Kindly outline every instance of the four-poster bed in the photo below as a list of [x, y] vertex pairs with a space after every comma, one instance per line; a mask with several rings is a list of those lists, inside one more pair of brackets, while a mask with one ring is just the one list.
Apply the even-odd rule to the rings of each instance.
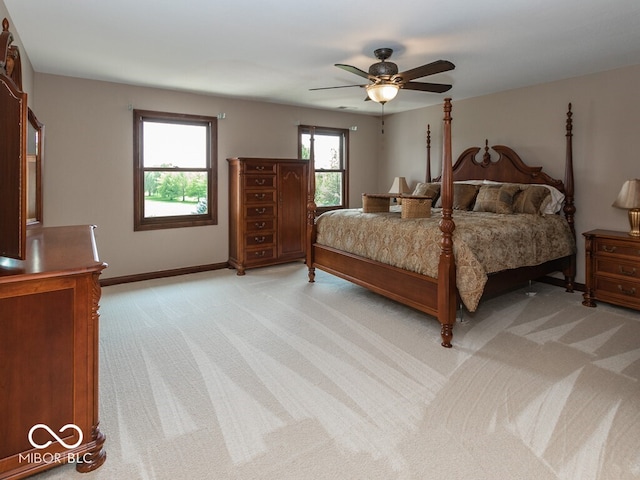
[[[445, 99], [444, 107], [442, 175], [435, 180], [440, 197], [431, 219], [402, 220], [397, 213], [364, 213], [358, 209], [333, 211], [316, 218], [314, 175], [309, 175], [306, 259], [310, 282], [314, 282], [316, 267], [436, 317], [441, 323], [442, 346], [450, 347], [457, 308], [461, 301], [471, 310], [475, 309], [480, 297], [495, 294], [554, 272], [563, 272], [567, 292], [573, 291], [575, 272], [575, 247], [571, 104], [567, 113], [566, 130], [566, 161], [564, 182], [550, 177], [539, 167], [528, 167], [513, 150], [504, 146], [491, 147], [499, 156], [498, 161], [491, 161], [488, 142], [481, 162], [474, 157], [482, 149], [475, 147], [465, 150], [453, 166], [451, 147], [451, 99]], [[470, 208], [473, 212], [459, 210], [461, 191], [475, 190]], [[540, 201], [523, 209], [522, 199], [541, 192]], [[517, 261], [508, 260], [509, 253], [495, 250], [500, 243], [507, 243]], [[498, 267], [483, 257], [500, 257]], [[430, 170], [428, 165], [426, 182], [432, 185]], [[557, 205], [555, 211], [546, 211], [554, 201]], [[394, 233], [383, 233], [383, 228], [391, 228]], [[430, 140], [429, 133], [427, 139], [429, 158]], [[504, 228], [512, 233], [502, 233]], [[313, 139], [311, 159], [313, 163]]]

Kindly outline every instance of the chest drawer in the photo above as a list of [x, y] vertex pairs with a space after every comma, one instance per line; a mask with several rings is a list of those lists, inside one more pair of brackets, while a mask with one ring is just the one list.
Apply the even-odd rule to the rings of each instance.
[[274, 233], [264, 233], [257, 232], [259, 233], [255, 233], [247, 234], [245, 238], [245, 244], [247, 247], [260, 246], [266, 246], [274, 244]]
[[267, 262], [275, 258], [275, 249], [273, 245], [269, 245], [271, 246], [267, 246], [247, 249], [246, 254], [246, 261], [247, 265], [259, 264], [265, 262]]
[[249, 160], [244, 163], [244, 169], [245, 173], [250, 174], [276, 174], [277, 164], [273, 162], [268, 162], [257, 160]]
[[247, 221], [245, 231], [248, 233], [252, 233], [270, 231], [274, 230], [275, 226], [274, 219], [260, 218], [254, 218]]
[[276, 185], [276, 175], [245, 175], [243, 178], [244, 188], [249, 189], [254, 189], [258, 188], [265, 189], [275, 189]]
[[259, 218], [274, 218], [275, 214], [275, 207], [272, 205], [266, 205], [262, 206], [245, 206], [245, 214], [246, 218], [252, 218], [250, 219]]
[[262, 190], [258, 191], [254, 190], [249, 190], [244, 192], [245, 200], [245, 204], [271, 204], [276, 203], [277, 193], [275, 190]]
[[634, 243], [620, 239], [600, 238], [595, 238], [595, 251], [596, 255], [611, 255], [627, 257], [633, 261], [640, 261], [640, 244], [636, 242]]

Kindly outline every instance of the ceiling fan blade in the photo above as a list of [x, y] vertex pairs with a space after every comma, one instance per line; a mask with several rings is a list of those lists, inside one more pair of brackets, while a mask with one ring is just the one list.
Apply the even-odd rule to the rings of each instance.
[[443, 93], [451, 89], [453, 85], [445, 84], [434, 83], [420, 82], [406, 82], [408, 83], [401, 84], [400, 88], [411, 90], [423, 91], [437, 93]]
[[370, 79], [370, 75], [366, 72], [356, 67], [348, 65], [342, 64], [335, 64], [335, 66], [342, 69], [346, 71], [367, 79]]
[[441, 60], [437, 60], [437, 61], [418, 67], [397, 74], [393, 76], [392, 81], [400, 78], [402, 82], [407, 82], [414, 79], [455, 69], [455, 65], [449, 61]]
[[364, 87], [367, 85], [343, 85], [343, 86], [323, 87], [311, 88], [308, 90], [312, 91], [319, 90], [336, 89], [340, 88], [359, 87]]

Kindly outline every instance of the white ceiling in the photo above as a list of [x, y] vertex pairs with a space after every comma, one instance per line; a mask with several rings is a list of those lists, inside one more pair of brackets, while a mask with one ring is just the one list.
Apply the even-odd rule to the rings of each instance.
[[461, 99], [640, 63], [640, 0], [331, 0], [313, 1], [289, 0], [3, 0], [35, 71], [59, 75], [328, 109], [346, 109], [356, 113], [379, 114], [381, 105], [364, 101], [366, 92], [358, 87], [316, 91], [309, 88], [358, 84], [364, 79], [333, 66], [336, 62], [352, 65], [366, 71], [375, 60], [373, 49], [391, 46], [394, 61], [402, 71], [443, 58], [456, 64], [456, 70], [416, 80], [454, 84], [446, 95], [402, 90], [394, 100], [385, 105], [385, 113], [395, 113], [440, 103], [445, 96]]

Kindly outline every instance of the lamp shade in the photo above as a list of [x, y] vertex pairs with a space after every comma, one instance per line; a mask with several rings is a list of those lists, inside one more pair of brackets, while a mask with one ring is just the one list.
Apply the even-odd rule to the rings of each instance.
[[629, 235], [635, 237], [640, 237], [640, 179], [634, 179], [630, 180], [627, 180], [623, 185], [616, 199], [612, 206], [628, 210], [628, 215], [630, 227]]
[[623, 185], [613, 205], [615, 207], [626, 209], [640, 208], [640, 179], [634, 179], [630, 180], [627, 180]]
[[400, 194], [410, 193], [410, 190], [406, 181], [406, 177], [395, 177], [392, 185], [388, 193], [402, 195]]
[[366, 88], [367, 93], [370, 99], [378, 103], [383, 104], [395, 98], [397, 94], [399, 89], [398, 85], [385, 83], [381, 83], [377, 84], [367, 85]]

